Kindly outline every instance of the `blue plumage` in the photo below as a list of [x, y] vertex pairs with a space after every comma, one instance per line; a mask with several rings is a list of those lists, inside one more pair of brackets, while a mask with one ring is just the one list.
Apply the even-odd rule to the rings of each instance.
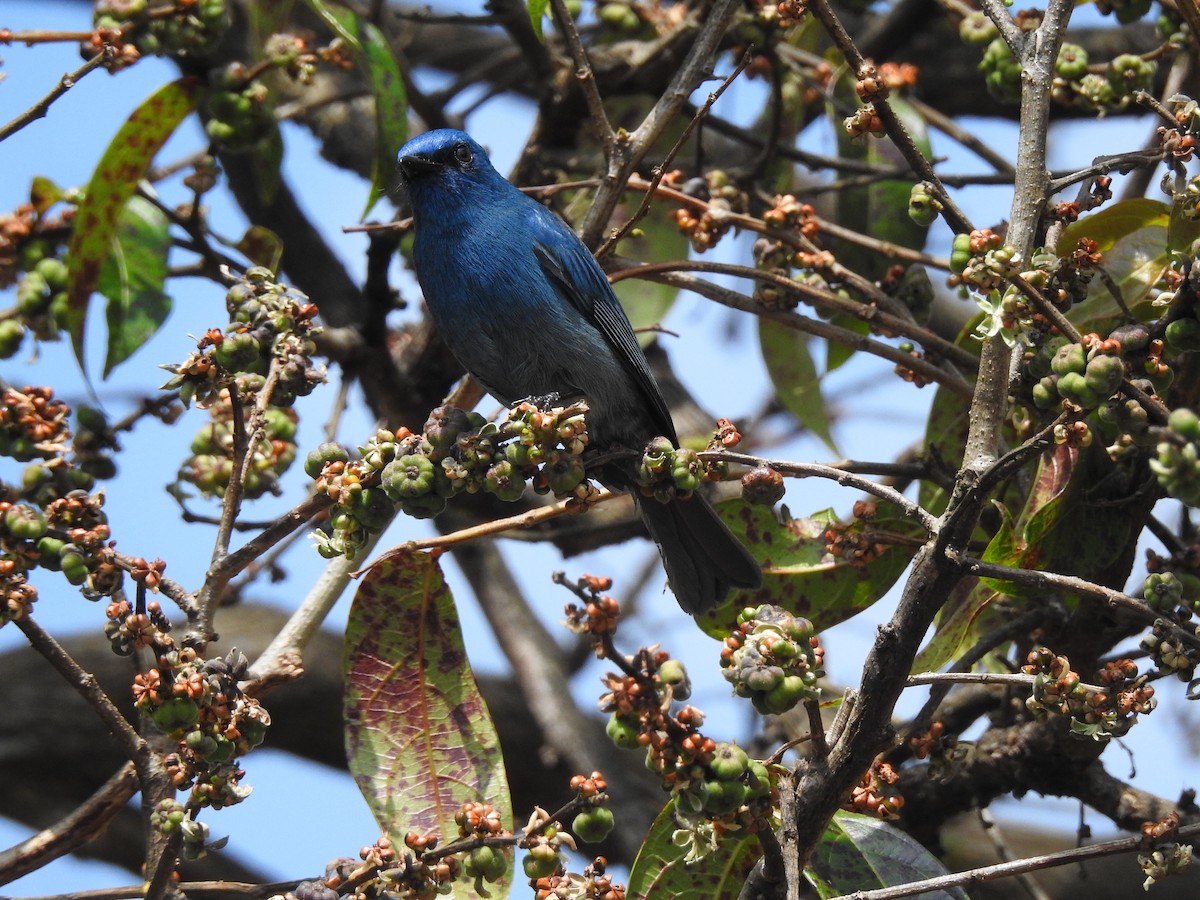
[[[498, 400], [508, 405], [529, 397], [556, 394], [565, 401], [584, 396], [589, 404], [588, 427], [592, 447], [620, 446], [640, 451], [650, 439], [661, 434], [678, 443], [670, 415], [629, 323], [599, 265], [571, 229], [556, 215], [520, 192], [493, 168], [484, 150], [463, 131], [439, 129], [412, 139], [399, 152], [399, 167], [408, 189], [415, 223], [414, 263], [434, 324], [460, 363]], [[697, 614], [717, 605], [731, 586], [757, 587], [761, 580], [760, 568], [700, 496], [665, 504], [637, 496], [643, 519], [660, 550], [671, 586], [684, 610]], [[609, 465], [600, 478], [615, 489], [630, 489], [635, 485], [631, 466]]]

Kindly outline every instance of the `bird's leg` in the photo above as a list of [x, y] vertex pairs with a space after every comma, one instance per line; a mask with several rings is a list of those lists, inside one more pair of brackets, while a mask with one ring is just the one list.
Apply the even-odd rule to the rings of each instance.
[[516, 401], [510, 404], [510, 409], [514, 409], [519, 406], [526, 403], [534, 405], [539, 411], [546, 411], [551, 409], [560, 404], [562, 398], [558, 392], [551, 392], [543, 395], [531, 395]]

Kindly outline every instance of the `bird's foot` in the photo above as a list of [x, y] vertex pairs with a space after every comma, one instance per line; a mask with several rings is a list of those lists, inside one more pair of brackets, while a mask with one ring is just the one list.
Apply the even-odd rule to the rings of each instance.
[[515, 402], [511, 404], [511, 408], [515, 408], [525, 403], [531, 404], [541, 411], [547, 411], [559, 405], [562, 399], [559, 393], [555, 392], [551, 392], [543, 395], [531, 395]]

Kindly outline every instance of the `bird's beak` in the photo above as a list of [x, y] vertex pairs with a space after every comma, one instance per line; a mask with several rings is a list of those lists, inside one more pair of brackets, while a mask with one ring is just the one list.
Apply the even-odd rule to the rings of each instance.
[[438, 171], [443, 168], [441, 164], [424, 157], [408, 155], [398, 159], [398, 167], [405, 181], [411, 181]]

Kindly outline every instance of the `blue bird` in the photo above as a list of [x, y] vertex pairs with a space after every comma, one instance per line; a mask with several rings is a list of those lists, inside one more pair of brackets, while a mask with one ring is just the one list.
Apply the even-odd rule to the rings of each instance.
[[[652, 438], [662, 435], [679, 445], [670, 414], [630, 325], [597, 261], [563, 220], [516, 188], [495, 170], [482, 147], [464, 132], [441, 128], [412, 139], [399, 150], [398, 165], [409, 195], [415, 228], [413, 264], [434, 324], [458, 361], [500, 402], [509, 405], [534, 397], [585, 398], [588, 405], [587, 423], [590, 447], [641, 450]], [[609, 488], [632, 491], [648, 531], [660, 550], [668, 580], [682, 608], [693, 615], [716, 607], [731, 587], [758, 587], [762, 569], [699, 494], [664, 504], [638, 494], [633, 463], [608, 463], [598, 476]]]

